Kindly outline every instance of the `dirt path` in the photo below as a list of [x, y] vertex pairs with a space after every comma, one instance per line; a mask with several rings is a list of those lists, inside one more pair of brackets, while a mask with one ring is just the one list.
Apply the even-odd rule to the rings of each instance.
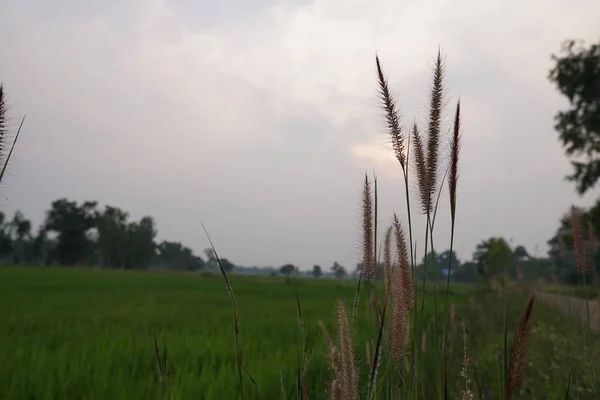
[[[547, 304], [555, 306], [566, 315], [570, 315], [579, 319], [583, 322], [587, 324], [587, 312], [585, 299], [581, 298], [538, 291], [536, 294], [537, 299]], [[600, 301], [596, 299], [597, 300], [589, 300], [589, 313], [591, 324], [591, 330], [597, 334], [600, 334]]]

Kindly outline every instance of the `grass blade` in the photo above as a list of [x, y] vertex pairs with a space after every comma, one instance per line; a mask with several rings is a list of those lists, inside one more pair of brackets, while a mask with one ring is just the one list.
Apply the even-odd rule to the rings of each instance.
[[243, 374], [241, 349], [239, 335], [239, 323], [237, 306], [234, 293], [230, 281], [218, 255], [216, 250], [205, 226], [201, 224], [209, 241], [212, 250], [219, 266], [220, 271], [225, 281], [232, 305], [234, 317], [234, 323], [236, 347], [237, 365], [240, 389], [240, 395], [242, 400], [244, 399]]

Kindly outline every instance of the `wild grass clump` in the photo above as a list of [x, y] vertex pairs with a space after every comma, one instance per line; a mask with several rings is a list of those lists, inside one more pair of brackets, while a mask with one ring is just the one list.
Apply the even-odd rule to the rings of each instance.
[[[373, 191], [369, 179], [365, 176], [363, 194], [363, 260], [358, 291], [366, 290], [371, 292], [377, 306], [369, 308], [370, 318], [377, 329], [373, 333], [376, 345], [366, 361], [372, 371], [366, 378], [367, 398], [405, 399], [428, 398], [475, 398], [469, 386], [472, 381], [468, 371], [468, 355], [465, 347], [458, 376], [454, 376], [448, 358], [448, 331], [454, 327], [454, 305], [451, 310], [452, 322], [450, 326], [449, 297], [451, 266], [438, 266], [435, 259], [425, 259], [425, 269], [417, 274], [413, 241], [410, 175], [415, 172], [418, 186], [418, 207], [426, 222], [423, 251], [425, 255], [434, 253], [434, 227], [443, 185], [448, 185], [451, 227], [450, 250], [453, 251], [457, 206], [457, 195], [461, 138], [461, 104], [457, 101], [448, 143], [443, 143], [443, 106], [446, 101], [444, 87], [444, 65], [440, 51], [434, 63], [427, 126], [423, 127], [414, 122], [409, 130], [405, 129], [378, 55], [376, 61], [379, 95], [393, 152], [401, 167], [406, 197], [406, 218], [408, 230], [403, 227], [396, 212], [384, 238], [384, 292], [380, 293], [374, 271], [377, 261], [374, 255], [378, 253], [377, 232], [372, 223], [377, 219], [377, 190]], [[505, 332], [504, 348], [497, 385], [497, 395], [509, 399], [524, 379], [524, 363], [534, 302], [532, 296], [510, 345]], [[447, 272], [446, 288], [440, 294], [435, 284], [429, 294], [426, 288], [426, 279], [431, 278], [436, 282], [439, 269], [445, 267]], [[332, 371], [338, 371], [345, 367], [339, 357], [331, 357]], [[434, 310], [432, 322], [427, 320], [424, 311], [426, 304], [431, 302]], [[440, 154], [444, 145], [450, 155], [448, 165], [442, 165]], [[391, 261], [391, 245], [392, 233], [396, 244], [395, 262]], [[387, 299], [391, 299], [391, 316], [386, 319]], [[340, 377], [334, 373], [331, 386], [339, 385]], [[461, 379], [465, 383], [459, 391], [454, 383]], [[337, 399], [338, 390], [332, 390], [330, 399]], [[463, 336], [466, 344], [468, 327], [464, 327]], [[420, 283], [415, 280], [418, 274], [424, 277]], [[433, 271], [433, 276], [427, 277], [425, 271]], [[414, 290], [419, 285], [421, 294]], [[507, 333], [507, 321], [503, 327]], [[380, 370], [388, 373], [377, 374]]]
[[[393, 151], [402, 171], [406, 204], [406, 230], [396, 212], [387, 229], [383, 243], [383, 294], [375, 271], [379, 266], [377, 178], [372, 181], [365, 175], [362, 196], [362, 262], [352, 310], [352, 318], [348, 318], [344, 300], [337, 303], [337, 343], [331, 340], [325, 326], [321, 326], [327, 346], [330, 376], [324, 392], [331, 399], [446, 399], [451, 398], [472, 399], [477, 396], [488, 398], [481, 389], [483, 385], [478, 378], [470, 376], [468, 348], [469, 321], [463, 321], [461, 354], [455, 359], [450, 359], [449, 349], [457, 347], [448, 339], [449, 332], [456, 333], [456, 316], [455, 303], [449, 310], [451, 259], [446, 267], [446, 283], [441, 292], [437, 284], [425, 285], [428, 278], [436, 282], [440, 266], [434, 256], [434, 227], [443, 186], [448, 185], [450, 213], [450, 252], [454, 248], [461, 139], [461, 104], [457, 100], [448, 142], [443, 144], [444, 98], [444, 64], [439, 50], [433, 68], [427, 125], [423, 128], [415, 121], [407, 131], [403, 126], [401, 117], [378, 56], [375, 61], [380, 101]], [[504, 314], [499, 332], [503, 337], [501, 356], [497, 360], [497, 371], [493, 397], [511, 399], [525, 378], [525, 364], [535, 296], [531, 296], [510, 344], [509, 335], [508, 293], [503, 290]], [[413, 235], [411, 197], [411, 172], [416, 174], [418, 208], [425, 219], [424, 266], [422, 271], [417, 271], [416, 252]], [[360, 328], [358, 314], [359, 300], [365, 290], [368, 301], [366, 309], [370, 336], [366, 339], [364, 356], [360, 357], [354, 335]], [[304, 351], [298, 350], [297, 399], [310, 398], [303, 383], [308, 362]], [[447, 165], [442, 165], [442, 145], [450, 155]], [[238, 352], [238, 367], [240, 371], [239, 332], [235, 321]], [[297, 296], [300, 327], [304, 338], [304, 326]], [[480, 391], [472, 391], [471, 386], [475, 382]], [[226, 274], [222, 271], [231, 294], [231, 290]], [[427, 276], [426, 271], [433, 271], [433, 276]], [[240, 372], [240, 388], [244, 381]], [[392, 252], [392, 238], [396, 243]], [[417, 276], [422, 276], [421, 282], [417, 282]]]

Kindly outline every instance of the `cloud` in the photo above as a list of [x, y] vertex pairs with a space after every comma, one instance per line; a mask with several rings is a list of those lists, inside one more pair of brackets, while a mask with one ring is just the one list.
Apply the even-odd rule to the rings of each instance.
[[[50, 201], [63, 196], [80, 200], [92, 198], [130, 210], [135, 217], [150, 213], [156, 217], [161, 238], [179, 239], [200, 252], [207, 244], [199, 222], [206, 222], [223, 254], [241, 264], [282, 264], [291, 261], [306, 269], [316, 262], [328, 267], [335, 259], [350, 267], [358, 260], [360, 182], [365, 172], [375, 170], [380, 178], [382, 222], [394, 211], [404, 213], [399, 167], [388, 146], [376, 92], [374, 57], [378, 53], [398, 97], [404, 124], [425, 123], [431, 62], [440, 46], [447, 63], [448, 117], [459, 96], [463, 105], [463, 143], [460, 175], [457, 244], [460, 257], [468, 259], [476, 243], [487, 235], [505, 235], [532, 248], [550, 237], [560, 215], [575, 198], [573, 186], [562, 181], [570, 167], [557, 142], [552, 117], [564, 104], [546, 79], [552, 54], [567, 37], [595, 40], [595, 17], [600, 7], [586, 1], [478, 2], [470, 0], [457, 4], [431, 0], [412, 4], [388, 0], [368, 1], [328, 0], [192, 1], [105, 1], [102, 6], [71, 0], [53, 2], [8, 0], [0, 19], [0, 36], [11, 39], [0, 57], [0, 75], [13, 102], [13, 113], [28, 115], [6, 189], [6, 213], [19, 208], [38, 223]], [[440, 244], [445, 242], [449, 232], [446, 222], [439, 222]]]

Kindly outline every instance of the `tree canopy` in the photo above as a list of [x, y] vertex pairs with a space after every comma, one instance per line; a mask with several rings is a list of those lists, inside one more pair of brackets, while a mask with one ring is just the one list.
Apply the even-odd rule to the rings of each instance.
[[570, 157], [574, 172], [566, 178], [576, 183], [577, 191], [582, 195], [594, 186], [600, 177], [600, 42], [587, 47], [573, 40], [568, 40], [563, 45], [559, 55], [552, 55], [554, 66], [549, 73], [548, 77], [556, 86], [560, 93], [568, 99], [570, 106], [567, 110], [558, 112], [555, 118], [555, 128], [559, 133], [560, 140], [565, 148], [566, 154]]

